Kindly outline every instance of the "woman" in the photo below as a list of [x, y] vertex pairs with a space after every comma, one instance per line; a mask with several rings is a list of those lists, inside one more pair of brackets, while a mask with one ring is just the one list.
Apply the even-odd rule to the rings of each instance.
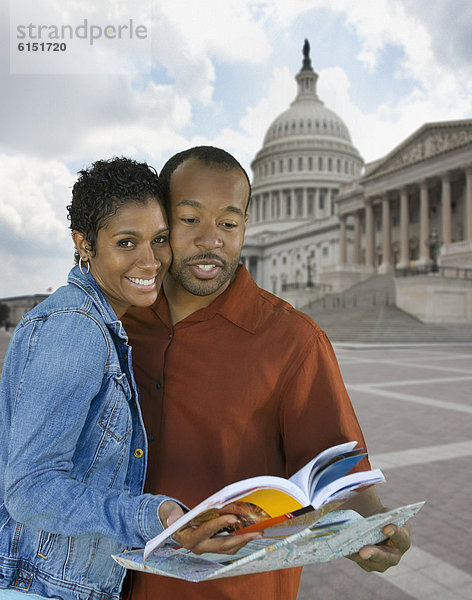
[[147, 306], [155, 300], [171, 258], [168, 227], [158, 188], [157, 174], [145, 164], [122, 158], [95, 162], [90, 169], [81, 171], [68, 210], [78, 264], [69, 273], [68, 283], [23, 317], [12, 337], [4, 363], [0, 393], [0, 598], [12, 598], [23, 593], [45, 597], [104, 600], [119, 599], [124, 572], [110, 556], [131, 547], [140, 547], [164, 528], [157, 514], [161, 506], [176, 507], [167, 497], [142, 493], [146, 469], [147, 443], [131, 366], [131, 350], [119, 319], [130, 305]]
[[[184, 512], [180, 504], [166, 496], [143, 494], [147, 457], [147, 441], [131, 364], [131, 352], [120, 318], [131, 305], [143, 307], [154, 303], [171, 259], [168, 227], [159, 192], [157, 174], [144, 163], [122, 158], [95, 162], [90, 169], [82, 171], [73, 188], [69, 217], [76, 250], [76, 266], [71, 270], [67, 284], [25, 315], [15, 330], [6, 354], [0, 387], [0, 600], [40, 596], [74, 600], [119, 600], [124, 571], [110, 556], [132, 547], [141, 547]], [[233, 553], [255, 535], [213, 539], [213, 534], [237, 520], [229, 514], [173, 537], [182, 545], [198, 553], [206, 551]]]

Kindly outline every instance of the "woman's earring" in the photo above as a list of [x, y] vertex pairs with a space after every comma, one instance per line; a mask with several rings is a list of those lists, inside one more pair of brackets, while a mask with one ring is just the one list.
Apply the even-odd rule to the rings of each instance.
[[90, 271], [90, 262], [88, 261], [86, 262], [87, 268], [86, 272], [85, 270], [84, 272], [82, 261], [82, 256], [81, 258], [80, 256], [78, 265], [81, 272], [84, 275], [88, 274]]

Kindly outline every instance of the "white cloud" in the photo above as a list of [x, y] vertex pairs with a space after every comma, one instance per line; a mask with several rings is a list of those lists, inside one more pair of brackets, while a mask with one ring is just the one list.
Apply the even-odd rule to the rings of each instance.
[[240, 122], [241, 129], [244, 133], [246, 141], [245, 150], [251, 153], [251, 158], [253, 158], [256, 151], [262, 147], [263, 138], [271, 123], [280, 113], [286, 110], [294, 99], [297, 93], [297, 86], [294, 78], [294, 74], [290, 72], [288, 68], [274, 68], [272, 73], [266, 93], [254, 107], [247, 107], [246, 111]]
[[445, 65], [454, 66], [454, 71], [468, 73], [469, 79], [472, 73], [472, 6], [469, 0], [450, 0], [434, 3], [434, 10], [430, 0], [403, 0], [406, 12], [416, 18], [429, 32], [431, 36], [434, 55], [437, 62]]
[[2, 186], [2, 194], [0, 198], [0, 236], [2, 240], [0, 255], [0, 261], [2, 265], [2, 278], [0, 284], [0, 297], [24, 293], [43, 292], [50, 286], [56, 287], [65, 281], [65, 277], [72, 262], [73, 249], [69, 234], [65, 208], [70, 200], [71, 188], [74, 178], [67, 168], [58, 161], [46, 161], [24, 155], [9, 156], [0, 154], [0, 179]]
[[[56, 76], [10, 76], [5, 63], [0, 74], [0, 84], [5, 91], [0, 100], [0, 127], [2, 131], [0, 151], [25, 152], [39, 156], [59, 157], [66, 162], [82, 160], [84, 156], [95, 158], [112, 154], [134, 153], [149, 156], [158, 155], [171, 147], [187, 145], [179, 132], [192, 123], [193, 103], [211, 104], [215, 81], [214, 62], [254, 62], [266, 60], [270, 53], [270, 45], [261, 24], [256, 21], [246, 3], [233, 0], [224, 3], [213, 1], [198, 3], [177, 0], [173, 2], [145, 3], [139, 6], [139, 12], [144, 15], [151, 34], [153, 65], [167, 74], [169, 81], [164, 84], [154, 82], [130, 67], [129, 77], [72, 75]], [[54, 2], [48, 6], [59, 22], [76, 21], [79, 15], [87, 15], [90, 22], [131, 17], [135, 8], [128, 2], [107, 0], [99, 4], [70, 2], [66, 3]], [[102, 52], [102, 61], [113, 60], [113, 56], [105, 57]]]
[[195, 2], [195, 0], [174, 0], [170, 2], [162, 2], [159, 6], [161, 11], [179, 33], [184, 52], [199, 55], [208, 55], [217, 61], [228, 62], [259, 62], [267, 60], [271, 52], [271, 47], [264, 29], [262, 20], [255, 18], [252, 8], [253, 2], [241, 0], [205, 0], [205, 2]]
[[[1, 65], [0, 84], [4, 92], [0, 101], [0, 125], [2, 132], [0, 147], [7, 151], [28, 152], [43, 156], [59, 157], [69, 162], [82, 156], [84, 141], [106, 138], [109, 132], [120, 133], [124, 130], [146, 130], [157, 122], [165, 123], [169, 130], [177, 131], [191, 121], [191, 103], [195, 101], [210, 103], [213, 91], [214, 71], [210, 58], [203, 52], [193, 49], [179, 29], [175, 27], [158, 8], [148, 17], [152, 34], [154, 65], [163, 67], [175, 81], [162, 86], [154, 82], [130, 67], [128, 77], [104, 75], [22, 76], [11, 77], [5, 62]], [[58, 23], [84, 14], [88, 15], [90, 20], [123, 16], [126, 2], [112, 2], [108, 1], [94, 6], [75, 3], [51, 3], [50, 8], [56, 7]], [[96, 156], [104, 147], [120, 145], [120, 134], [113, 142], [89, 147], [88, 156]], [[134, 144], [138, 151], [145, 142], [137, 139]], [[7, 29], [3, 21], [1, 33], [8, 39]], [[113, 55], [106, 57], [101, 52], [101, 61], [113, 60]], [[133, 7], [127, 3], [127, 16], [132, 15]], [[101, 51], [97, 48], [97, 56]]]
[[263, 3], [265, 19], [273, 19], [279, 27], [290, 27], [299, 16], [308, 11], [327, 6], [332, 9], [338, 0], [292, 0], [289, 2], [286, 0], [269, 0]]
[[333, 110], [344, 120], [351, 134], [353, 143], [367, 162], [384, 156], [426, 122], [455, 119], [471, 110], [471, 102], [469, 97], [451, 96], [451, 86], [455, 83], [452, 74], [450, 78], [446, 77], [438, 84], [434, 97], [425, 93], [421, 87], [416, 87], [410, 95], [402, 98], [399, 104], [386, 102], [377, 106], [373, 112], [363, 113], [352, 100], [350, 94], [352, 86], [345, 71], [339, 67], [320, 71], [319, 94], [326, 106]]

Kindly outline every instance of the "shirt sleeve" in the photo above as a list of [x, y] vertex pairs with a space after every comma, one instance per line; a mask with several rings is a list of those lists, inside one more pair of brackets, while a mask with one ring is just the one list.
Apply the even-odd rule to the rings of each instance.
[[8, 352], [7, 382], [2, 382], [2, 399], [9, 424], [7, 458], [4, 480], [4, 500], [7, 510], [14, 519], [31, 527], [69, 536], [107, 536], [129, 546], [141, 546], [149, 539], [161, 532], [163, 528], [158, 516], [159, 505], [168, 497], [147, 494], [134, 495], [122, 490], [114, 490], [104, 485], [103, 489], [84, 483], [71, 475], [78, 440], [87, 422], [91, 405], [101, 388], [108, 354], [107, 339], [96, 322], [87, 315], [71, 311], [52, 315], [48, 319], [32, 322], [17, 331]]
[[[334, 445], [350, 441], [357, 441], [360, 447], [366, 448], [365, 441], [351, 402], [345, 387], [333, 349], [325, 333], [317, 332], [310, 340], [303, 351], [294, 373], [288, 380], [282, 392], [280, 422], [288, 476], [290, 476], [320, 452], [325, 449]], [[353, 470], [363, 470], [370, 469], [369, 461], [365, 457]]]

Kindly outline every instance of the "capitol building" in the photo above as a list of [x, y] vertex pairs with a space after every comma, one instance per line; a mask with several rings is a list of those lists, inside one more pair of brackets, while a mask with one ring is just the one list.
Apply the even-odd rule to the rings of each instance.
[[[253, 174], [246, 239], [241, 259], [260, 286], [300, 307], [327, 292], [338, 292], [378, 274], [392, 274], [397, 288], [397, 305], [416, 314], [412, 304], [425, 304], [426, 296], [437, 304], [446, 301], [451, 318], [472, 320], [472, 120], [450, 121], [425, 124], [383, 158], [366, 164], [353, 144], [348, 128], [341, 118], [324, 104], [317, 94], [317, 75], [311, 64], [309, 43], [306, 39], [303, 49], [303, 64], [296, 77], [297, 94], [290, 106], [269, 125], [261, 148], [251, 163]], [[405, 277], [413, 273], [424, 277]]]

